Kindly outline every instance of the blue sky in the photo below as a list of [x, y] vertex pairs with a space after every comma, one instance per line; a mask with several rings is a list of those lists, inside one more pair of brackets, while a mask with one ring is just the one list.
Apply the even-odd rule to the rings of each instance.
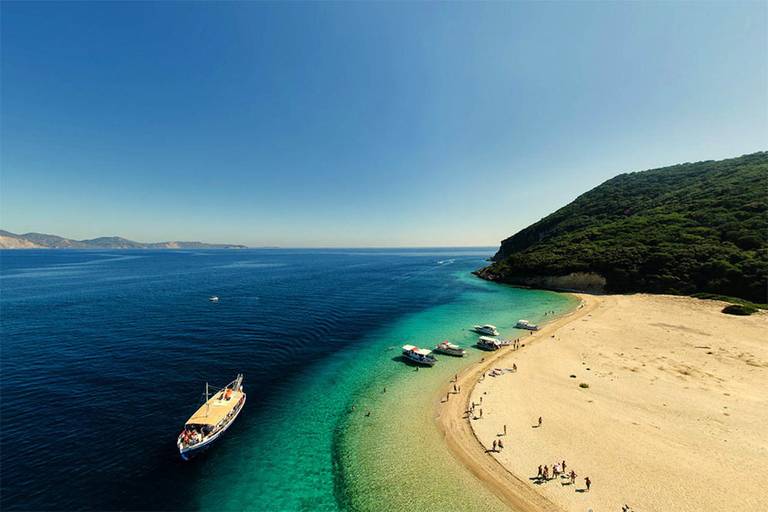
[[1, 227], [17, 233], [36, 231], [77, 238], [118, 235], [140, 241], [191, 240], [300, 247], [492, 246], [616, 174], [692, 161], [727, 158], [766, 149], [768, 137], [768, 39], [766, 2], [623, 2], [367, 3], [145, 2], [1, 2], [0, 7]]

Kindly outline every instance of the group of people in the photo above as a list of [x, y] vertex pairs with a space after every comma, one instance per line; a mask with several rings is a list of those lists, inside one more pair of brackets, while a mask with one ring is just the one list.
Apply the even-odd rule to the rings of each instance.
[[204, 437], [204, 433], [202, 432], [202, 428], [199, 432], [196, 428], [188, 427], [184, 432], [182, 436], [182, 443], [186, 445], [193, 445], [199, 443]]
[[[573, 469], [568, 474], [566, 471], [566, 463], [563, 459], [562, 463], [556, 463], [552, 465], [552, 475], [550, 479], [550, 468], [546, 465], [539, 465], [538, 470], [537, 479], [547, 481], [553, 479], [557, 479], [560, 477], [569, 480], [571, 485], [574, 485], [576, 480], [577, 475]], [[585, 477], [585, 482], [586, 490], [589, 491], [591, 485], [591, 481], [589, 477]]]

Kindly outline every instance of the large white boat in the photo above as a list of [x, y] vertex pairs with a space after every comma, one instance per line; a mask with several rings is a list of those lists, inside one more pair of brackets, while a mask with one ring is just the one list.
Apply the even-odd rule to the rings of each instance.
[[474, 330], [479, 333], [488, 335], [493, 336], [498, 336], [499, 334], [495, 326], [487, 324], [482, 326], [477, 325], [473, 326]]
[[409, 345], [402, 346], [402, 354], [407, 358], [419, 364], [429, 366], [433, 366], [438, 360], [433, 356], [429, 350]]
[[525, 329], [529, 330], [536, 331], [540, 329], [540, 326], [536, 324], [531, 323], [526, 320], [525, 320], [520, 319], [516, 325], [516, 328]]
[[177, 439], [177, 444], [181, 457], [185, 460], [189, 460], [192, 456], [208, 447], [225, 432], [238, 416], [246, 400], [246, 395], [242, 386], [243, 375], [239, 374], [235, 380], [219, 391], [210, 396], [209, 387], [206, 382], [206, 402], [189, 419], [185, 424], [184, 429]]
[[454, 356], [462, 357], [462, 356], [466, 355], [466, 351], [462, 349], [458, 346], [449, 342], [450, 341], [444, 341], [435, 348], [435, 351]]
[[490, 337], [484, 336], [480, 336], [477, 343], [478, 347], [487, 350], [498, 350], [502, 346], [498, 340]]

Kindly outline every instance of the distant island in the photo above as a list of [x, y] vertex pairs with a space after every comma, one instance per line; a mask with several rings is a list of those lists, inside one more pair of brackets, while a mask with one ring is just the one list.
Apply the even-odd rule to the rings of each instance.
[[191, 242], [177, 241], [154, 243], [144, 243], [136, 242], [120, 237], [102, 237], [86, 240], [75, 240], [53, 235], [34, 233], [28, 233], [21, 235], [16, 234], [0, 229], [0, 249], [248, 249], [245, 245], [225, 244], [212, 244], [195, 241]]
[[501, 247], [492, 260], [496, 262], [475, 272], [481, 279], [546, 288], [618, 293], [642, 292], [690, 295], [699, 293], [720, 294], [765, 304], [768, 273], [768, 209], [766, 193], [768, 189], [768, 152], [760, 152], [732, 159], [691, 163], [616, 176], [579, 197], [571, 203], [501, 242]]

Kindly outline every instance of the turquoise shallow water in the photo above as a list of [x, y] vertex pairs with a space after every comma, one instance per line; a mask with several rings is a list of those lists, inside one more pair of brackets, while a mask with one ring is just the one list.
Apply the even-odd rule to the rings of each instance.
[[[498, 510], [505, 508], [475, 477], [458, 464], [449, 452], [436, 427], [433, 409], [438, 392], [455, 374], [488, 353], [472, 347], [478, 336], [467, 329], [475, 324], [493, 323], [505, 337], [513, 338], [527, 333], [512, 328], [521, 317], [536, 322], [547, 320], [542, 313], [553, 310], [559, 314], [574, 308], [578, 302], [571, 296], [544, 291], [524, 290], [482, 281], [462, 269], [445, 274], [444, 278], [461, 284], [463, 291], [447, 302], [403, 317], [366, 335], [359, 350], [325, 361], [310, 377], [288, 381], [285, 394], [275, 397], [274, 416], [262, 425], [252, 443], [238, 442], [237, 470], [223, 476], [211, 475], [198, 489], [200, 507], [205, 510], [252, 510], [254, 502], [269, 510]], [[401, 360], [399, 348], [406, 343], [430, 348], [447, 338], [470, 351], [466, 358], [440, 357], [437, 366], [417, 370]], [[265, 475], [265, 467], [275, 468]], [[226, 451], [216, 456], [227, 457]]]

